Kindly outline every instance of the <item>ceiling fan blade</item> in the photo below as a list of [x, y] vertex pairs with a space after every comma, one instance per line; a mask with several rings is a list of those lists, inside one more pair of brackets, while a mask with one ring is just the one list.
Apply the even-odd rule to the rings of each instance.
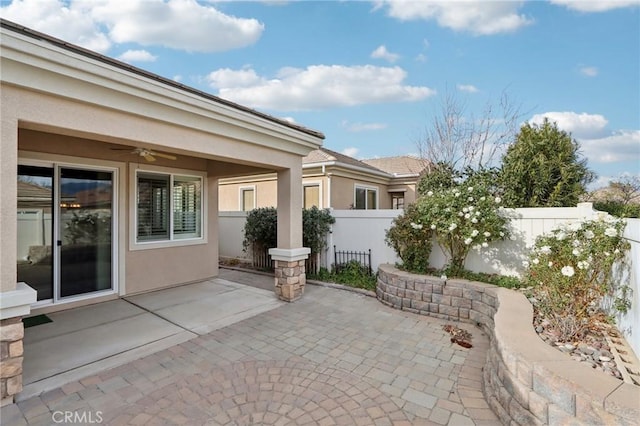
[[177, 157], [173, 155], [163, 153], [153, 152], [152, 155], [163, 158], [173, 160], [177, 160]]
[[154, 155], [153, 155], [149, 153], [146, 153], [142, 156], [144, 157], [146, 161], [151, 162], [155, 162], [156, 160], [155, 156], [154, 158], [155, 152]]

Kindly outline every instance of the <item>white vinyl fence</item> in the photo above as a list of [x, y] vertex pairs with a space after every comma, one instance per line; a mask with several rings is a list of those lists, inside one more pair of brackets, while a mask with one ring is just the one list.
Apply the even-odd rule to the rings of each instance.
[[[527, 259], [529, 249], [533, 244], [537, 236], [547, 233], [561, 224], [574, 222], [596, 217], [599, 212], [593, 210], [591, 203], [581, 203], [575, 208], [531, 208], [509, 209], [513, 239], [492, 244], [479, 252], [471, 250], [465, 265], [467, 269], [477, 272], [494, 273], [504, 275], [518, 275], [523, 271], [522, 261]], [[390, 227], [394, 218], [401, 214], [403, 210], [332, 210], [331, 214], [337, 220], [327, 238], [329, 247], [321, 257], [323, 266], [331, 269], [334, 257], [334, 245], [337, 251], [352, 251], [363, 252], [371, 249], [372, 267], [374, 272], [382, 262], [392, 264], [400, 262], [393, 249], [385, 244], [385, 233]], [[640, 355], [640, 269], [638, 265], [640, 258], [640, 219], [627, 219], [625, 236], [631, 244], [629, 259], [630, 268], [624, 271], [624, 279], [629, 281], [632, 292], [632, 309], [628, 314], [618, 319], [619, 328], [623, 331], [636, 354]], [[219, 249], [221, 258], [235, 258], [250, 262], [250, 257], [242, 251], [243, 229], [246, 218], [246, 212], [219, 212], [220, 245]], [[447, 262], [446, 257], [435, 243], [430, 259], [431, 266], [438, 268], [443, 267]]]

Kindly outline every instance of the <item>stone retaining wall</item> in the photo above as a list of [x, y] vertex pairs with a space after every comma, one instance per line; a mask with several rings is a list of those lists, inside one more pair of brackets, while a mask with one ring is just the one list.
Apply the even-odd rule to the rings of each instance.
[[635, 425], [640, 417], [640, 387], [628, 384], [573, 360], [567, 355], [546, 344], [537, 336], [532, 326], [533, 313], [531, 304], [521, 293], [487, 284], [462, 280], [445, 280], [435, 277], [410, 274], [388, 265], [380, 265], [376, 295], [381, 302], [398, 309], [448, 320], [469, 322], [479, 325], [490, 337], [491, 342], [483, 373], [484, 397], [503, 423], [525, 425], [548, 424], [602, 424]]

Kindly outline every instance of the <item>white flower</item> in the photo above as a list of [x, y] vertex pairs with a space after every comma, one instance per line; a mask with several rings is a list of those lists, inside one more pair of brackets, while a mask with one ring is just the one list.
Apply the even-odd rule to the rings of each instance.
[[548, 267], [552, 267], [553, 266], [553, 262], [551, 261], [548, 262]]
[[499, 197], [495, 197], [495, 201], [494, 199], [495, 203], [499, 204], [500, 202], [501, 204], [501, 198]]
[[579, 261], [577, 265], [578, 268], [581, 269], [587, 269], [589, 267], [589, 263], [585, 261]]
[[433, 196], [433, 192], [432, 191], [428, 191], [427, 194], [427, 196]]
[[467, 213], [469, 211], [468, 207], [465, 207], [461, 210], [465, 213]]
[[564, 266], [561, 270], [562, 275], [569, 277], [571, 277], [574, 275], [575, 271], [573, 267], [571, 266]]
[[455, 193], [454, 191], [454, 196], [457, 197], [458, 197], [462, 194], [460, 192], [456, 191]]
[[587, 230], [584, 235], [586, 239], [590, 239], [594, 238], [595, 234], [591, 230]]
[[441, 279], [446, 281], [447, 280], [447, 276], [443, 274], [444, 275], [441, 275], [440, 279], [441, 277]]
[[491, 235], [491, 233], [487, 231], [486, 231], [482, 234], [486, 237], [490, 237]]
[[604, 233], [606, 236], [613, 237], [617, 236], [617, 231], [616, 229], [612, 227], [609, 227], [605, 229]]
[[480, 198], [480, 201], [485, 201], [486, 200], [486, 196], [485, 198], [484, 196]]
[[471, 222], [475, 224], [476, 223], [478, 222], [478, 219], [474, 217], [474, 218], [471, 219]]
[[473, 212], [475, 210], [474, 206], [469, 206], [468, 209], [469, 212]]
[[474, 229], [475, 230], [472, 230], [471, 236], [474, 237], [476, 237], [479, 233], [479, 231]]
[[605, 250], [604, 254], [607, 258], [608, 257], [610, 256], [610, 252], [606, 251]]
[[468, 192], [469, 192], [473, 191], [473, 187], [468, 187]]
[[465, 219], [468, 219], [472, 216], [468, 213], [466, 213], [464, 216]]
[[423, 228], [423, 225], [421, 224], [417, 224], [412, 222], [411, 224], [410, 224], [412, 228], [418, 230]]
[[559, 241], [564, 240], [566, 236], [567, 235], [563, 232], [561, 231], [556, 234], [556, 239]]
[[467, 201], [471, 201], [470, 202], [474, 200], [473, 197], [469, 196], [467, 199]]
[[475, 244], [473, 247], [473, 249], [478, 250], [482, 247], [481, 246], [480, 244]]
[[505, 236], [504, 232], [500, 231], [499, 233], [500, 237], [504, 237]]
[[569, 229], [572, 231], [577, 231], [581, 228], [582, 224], [579, 222], [574, 222], [569, 225]]
[[435, 230], [436, 229], [436, 225], [434, 224], [433, 223], [430, 227], [430, 229]]
[[614, 254], [616, 254], [620, 253], [620, 250], [619, 249], [615, 249], [614, 252]]
[[547, 255], [551, 253], [551, 249], [550, 246], [543, 246], [540, 248], [540, 252], [543, 254]]
[[538, 258], [534, 258], [532, 261], [533, 263], [537, 265], [538, 263], [539, 265], [539, 260]]
[[578, 248], [574, 248], [576, 249], [573, 249], [572, 254], [575, 256], [579, 256], [581, 252]]
[[460, 211], [462, 212], [458, 212], [458, 216], [461, 217], [463, 217], [465, 215], [464, 212]]
[[488, 247], [488, 243], [487, 242], [483, 242], [482, 245], [482, 247], [486, 247], [484, 248]]
[[467, 245], [471, 244], [472, 240], [473, 242], [472, 238], [466, 238], [464, 241], [465, 245]]
[[526, 261], [522, 261], [522, 265], [526, 268], [528, 268], [530, 264], [529, 263], [529, 262], [525, 260]]
[[456, 229], [457, 228], [457, 224], [456, 223], [452, 223], [451, 225], [450, 223], [449, 229], [448, 227], [449, 231], [452, 231]]
[[579, 247], [580, 245], [581, 244], [579, 240], [573, 240], [572, 244], [574, 248], [575, 247]]

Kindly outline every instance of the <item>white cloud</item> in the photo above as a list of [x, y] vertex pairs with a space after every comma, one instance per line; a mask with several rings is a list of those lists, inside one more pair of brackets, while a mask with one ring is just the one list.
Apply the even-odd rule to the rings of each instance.
[[474, 93], [478, 92], [478, 90], [475, 86], [471, 85], [458, 84], [457, 87], [458, 90], [464, 92], [470, 93]]
[[239, 18], [222, 13], [213, 7], [200, 4], [194, 0], [90, 0], [14, 0], [10, 5], [0, 8], [1, 17], [98, 52], [106, 52], [113, 43], [136, 43], [147, 46], [159, 45], [181, 50], [207, 52], [223, 51], [251, 45], [259, 39], [264, 29], [264, 25], [255, 19]]
[[255, 19], [239, 18], [225, 14], [210, 6], [202, 5], [193, 0], [172, 0], [166, 1], [130, 0], [124, 2], [117, 0], [103, 0], [93, 3], [92, 16], [109, 27], [109, 35], [115, 42], [122, 43], [133, 42], [143, 45], [160, 45], [172, 48], [190, 51], [211, 52], [223, 51], [250, 45], [258, 40], [264, 29], [264, 25]]
[[145, 50], [128, 50], [120, 55], [117, 59], [127, 62], [154, 62], [157, 58], [156, 56]]
[[415, 59], [416, 61], [421, 62], [423, 63], [427, 61], [427, 56], [421, 53], [417, 55]]
[[214, 71], [207, 78], [212, 87], [219, 89], [219, 96], [241, 104], [255, 108], [285, 111], [308, 110], [387, 102], [400, 102], [417, 101], [433, 95], [435, 91], [427, 87], [402, 85], [407, 73], [401, 67], [378, 67], [370, 65], [359, 66], [323, 65], [313, 65], [303, 69], [287, 67], [280, 70], [275, 78], [267, 78], [259, 75], [252, 69], [235, 70], [225, 69]]
[[637, 6], [640, 4], [637, 0], [599, 0], [601, 1], [593, 0], [586, 1], [566, 0], [551, 0], [552, 5], [553, 4], [564, 6], [569, 9], [581, 12], [603, 12], [615, 9]]
[[622, 130], [605, 137], [592, 139], [579, 139], [580, 145], [583, 153], [589, 160], [589, 162], [602, 163], [631, 162], [640, 163], [640, 130]]
[[343, 149], [341, 153], [348, 156], [353, 157], [355, 157], [359, 151], [359, 149], [354, 147], [349, 147], [344, 149]]
[[592, 66], [584, 66], [580, 68], [580, 73], [588, 77], [593, 77], [597, 76], [599, 72], [597, 68]]
[[371, 58], [382, 59], [387, 60], [387, 61], [392, 63], [398, 60], [400, 56], [400, 55], [392, 53], [387, 50], [386, 46], [382, 45], [377, 48], [370, 54]]
[[178, 74], [173, 77], [173, 80], [177, 82], [181, 82], [183, 80], [183, 76]]
[[346, 121], [341, 122], [343, 128], [350, 132], [355, 132], [370, 131], [381, 130], [387, 128], [387, 123], [361, 123], [359, 122], [353, 123]]
[[495, 1], [489, 2], [480, 0], [459, 2], [455, 1], [450, 2], [387, 0], [382, 0], [377, 4], [376, 9], [386, 7], [388, 15], [400, 20], [435, 20], [440, 26], [452, 29], [456, 31], [466, 31], [476, 35], [488, 35], [515, 31], [534, 22], [530, 18], [518, 13], [523, 2], [506, 1], [500, 2]]
[[560, 129], [570, 133], [577, 138], [594, 138], [603, 136], [603, 132], [608, 124], [608, 120], [603, 116], [598, 114], [594, 114], [569, 112], [548, 112], [534, 115], [529, 121], [535, 124], [542, 124], [546, 116], [552, 122], [556, 122]]
[[105, 33], [87, 11], [88, 2], [72, 2], [67, 6], [62, 1], [54, 0], [15, 0], [10, 4], [0, 8], [1, 17], [55, 37], [97, 52], [106, 52], [111, 46], [111, 42]]

